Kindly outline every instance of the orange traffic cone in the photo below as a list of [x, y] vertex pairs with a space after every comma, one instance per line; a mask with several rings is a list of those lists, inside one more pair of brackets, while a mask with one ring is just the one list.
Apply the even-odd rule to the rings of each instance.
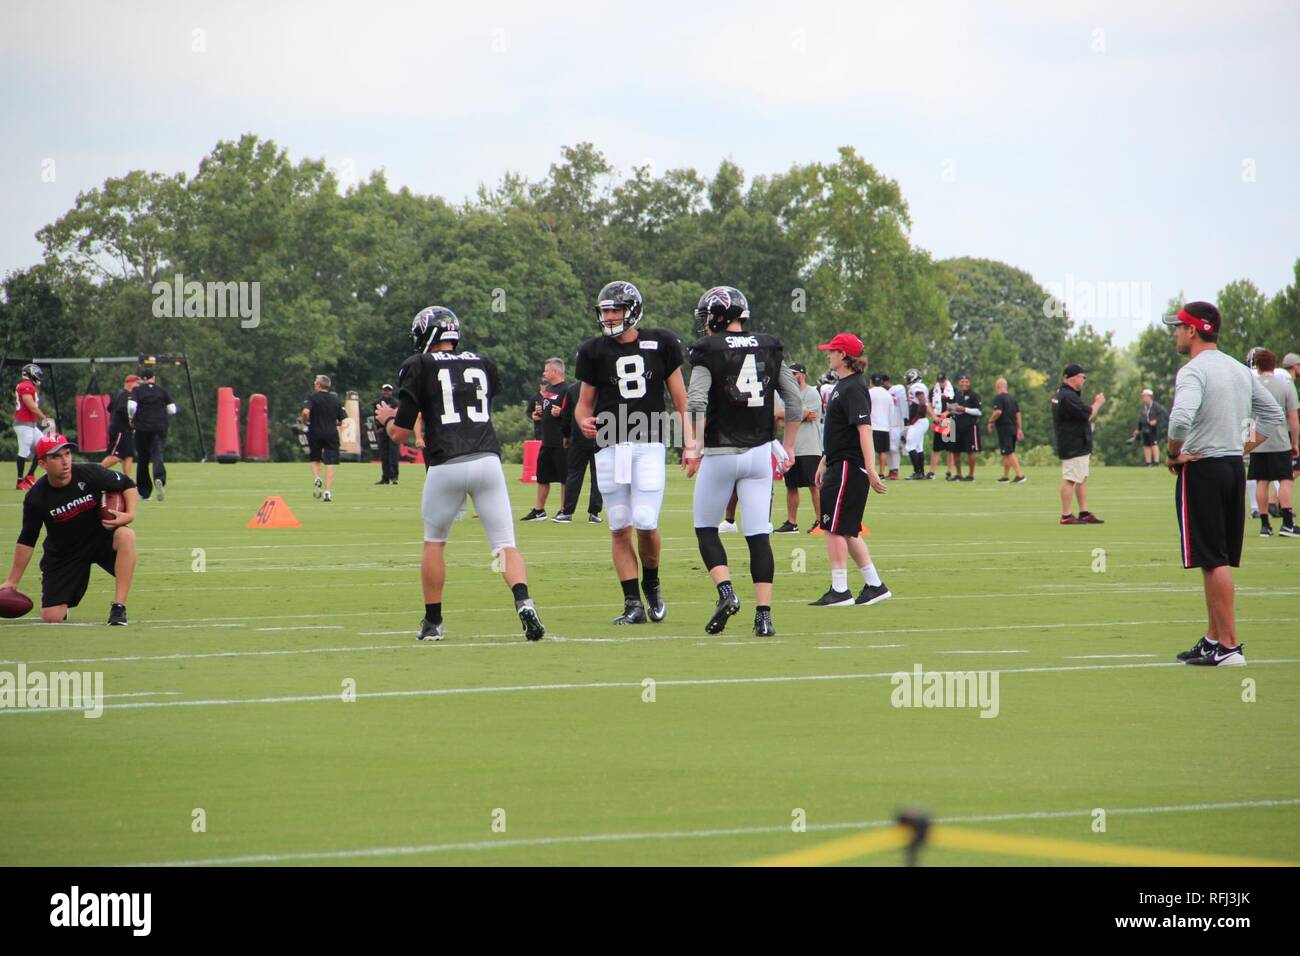
[[268, 496], [259, 508], [256, 514], [247, 524], [247, 528], [299, 528], [301, 524], [281, 496]]

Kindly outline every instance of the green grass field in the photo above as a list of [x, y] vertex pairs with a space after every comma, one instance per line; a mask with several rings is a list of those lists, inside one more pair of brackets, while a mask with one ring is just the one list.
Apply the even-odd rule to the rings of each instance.
[[[1236, 606], [1250, 667], [1214, 670], [1173, 665], [1173, 656], [1203, 633], [1200, 575], [1177, 566], [1171, 478], [1164, 470], [1095, 469], [1089, 502], [1105, 526], [1058, 527], [1057, 471], [1033, 468], [1025, 486], [996, 485], [987, 469], [974, 484], [896, 482], [867, 506], [873, 556], [895, 597], [873, 608], [807, 608], [829, 585], [823, 539], [776, 535], [776, 639], [754, 639], [744, 539], [724, 534], [744, 607], [720, 638], [702, 633], [714, 596], [692, 535], [690, 483], [673, 472], [662, 521], [667, 621], [623, 630], [609, 625], [622, 606], [603, 525], [516, 524], [548, 639], [527, 645], [473, 517], [454, 526], [444, 610], [449, 639], [439, 645], [418, 643], [421, 468], [404, 465], [398, 488], [374, 487], [378, 466], [342, 465], [331, 505], [312, 500], [306, 464], [173, 465], [166, 503], [143, 502], [136, 525], [141, 554], [126, 630], [105, 627], [112, 581], [98, 570], [72, 627], [0, 622], [0, 669], [103, 671], [106, 710], [98, 720], [73, 712], [0, 710], [0, 864], [57, 865], [214, 862], [405, 864], [741, 864], [878, 827], [906, 805], [976, 828], [1116, 845], [1300, 861], [1300, 667], [1295, 620], [1300, 601], [1300, 540], [1259, 539], [1249, 524]], [[928, 670], [998, 670], [1000, 713], [891, 707], [892, 672]], [[304, 525], [296, 530], [249, 530], [244, 526], [267, 494], [282, 494]], [[922, 856], [930, 864], [1011, 864], [1043, 861], [937, 848]], [[535, 494], [507, 465], [517, 519]], [[4, 524], [16, 536], [21, 495], [11, 491]], [[862, 858], [865, 865], [899, 865], [900, 853]], [[1106, 832], [1093, 832], [1093, 808], [1107, 810]], [[791, 832], [796, 808], [806, 813], [807, 832]], [[203, 809], [207, 832], [192, 832], [194, 810]], [[643, 702], [644, 679], [657, 681], [654, 702]], [[22, 590], [40, 594], [34, 564]], [[194, 571], [194, 549], [204, 549], [206, 571]], [[1239, 804], [1206, 813], [1199, 804]], [[349, 679], [358, 699], [341, 699]]]

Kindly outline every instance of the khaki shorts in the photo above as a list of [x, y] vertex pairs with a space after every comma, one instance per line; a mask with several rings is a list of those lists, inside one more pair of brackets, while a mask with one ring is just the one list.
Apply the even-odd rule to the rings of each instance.
[[1088, 477], [1090, 455], [1084, 455], [1062, 460], [1062, 475], [1064, 480], [1076, 483], [1083, 483]]

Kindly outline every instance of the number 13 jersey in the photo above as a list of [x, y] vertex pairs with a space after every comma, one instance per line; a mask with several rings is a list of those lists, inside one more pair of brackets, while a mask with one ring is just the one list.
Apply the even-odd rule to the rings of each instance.
[[[706, 336], [693, 343], [690, 349], [690, 365], [709, 369], [710, 383], [704, 440], [705, 447], [753, 448], [770, 442], [774, 434], [774, 398], [783, 360], [783, 344], [779, 338], [763, 333], [726, 332]], [[788, 410], [786, 414], [795, 414], [798, 410]]]
[[596, 388], [594, 415], [599, 418], [605, 411], [618, 419], [620, 405], [626, 406], [625, 416], [640, 413], [645, 416], [657, 415], [665, 411], [665, 388], [668, 377], [683, 364], [682, 343], [673, 332], [663, 329], [639, 329], [637, 339], [627, 343], [619, 342], [612, 336], [598, 336], [584, 342], [577, 353], [576, 375], [579, 380]]
[[497, 368], [491, 360], [472, 352], [439, 351], [413, 355], [404, 362], [398, 373], [400, 406], [395, 420], [400, 428], [412, 428], [417, 413], [421, 416], [425, 445], [425, 460], [435, 466], [470, 455], [493, 454], [500, 457], [500, 446], [491, 421], [491, 402], [499, 392], [500, 384]]

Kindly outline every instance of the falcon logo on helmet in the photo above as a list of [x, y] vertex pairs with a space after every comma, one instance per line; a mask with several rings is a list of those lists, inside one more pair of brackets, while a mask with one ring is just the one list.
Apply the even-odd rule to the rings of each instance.
[[39, 365], [33, 364], [27, 364], [21, 368], [21, 377], [38, 385], [41, 383], [43, 372]]
[[439, 306], [431, 306], [420, 311], [414, 318], [410, 334], [415, 351], [423, 353], [429, 351], [437, 342], [447, 342], [458, 343], [460, 336], [460, 321], [451, 309]]
[[743, 323], [750, 318], [749, 306], [745, 295], [733, 287], [718, 286], [710, 289], [702, 295], [695, 311], [695, 317], [700, 323], [700, 334], [718, 333], [724, 331], [731, 323], [739, 321]]
[[919, 370], [912, 368], [905, 371], [904, 381], [906, 385], [910, 385], [918, 381], [921, 376]]
[[[635, 327], [640, 322], [643, 312], [643, 298], [636, 286], [629, 282], [617, 280], [606, 284], [599, 293], [596, 308], [598, 323], [603, 334], [607, 336], [618, 336]], [[611, 316], [612, 321], [607, 321], [605, 312], [616, 312], [620, 310], [624, 313], [621, 318]]]

